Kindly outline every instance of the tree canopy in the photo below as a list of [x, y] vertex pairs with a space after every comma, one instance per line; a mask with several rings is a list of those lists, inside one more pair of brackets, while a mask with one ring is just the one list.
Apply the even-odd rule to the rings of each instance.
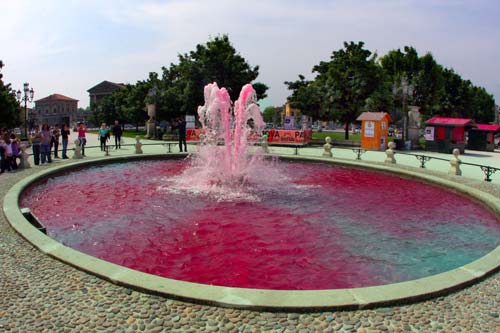
[[390, 51], [378, 60], [377, 55], [364, 48], [364, 43], [345, 42], [343, 48], [333, 52], [329, 61], [322, 61], [311, 70], [315, 75], [313, 80], [307, 81], [303, 75], [299, 75], [299, 80], [285, 83], [291, 92], [288, 101], [295, 107], [301, 109], [303, 113], [321, 120], [337, 120], [349, 124], [363, 111], [385, 111], [390, 113], [395, 120], [400, 119], [406, 112], [402, 104], [417, 105], [424, 119], [437, 115], [443, 116], [472, 118], [478, 122], [487, 123], [494, 120], [494, 97], [483, 88], [473, 85], [471, 81], [462, 79], [453, 69], [449, 69], [437, 63], [430, 52], [420, 56], [415, 48], [408, 46]]
[[178, 55], [178, 63], [162, 67], [160, 76], [156, 73], [150, 73], [148, 79], [144, 81], [139, 81], [134, 85], [127, 86], [126, 90], [116, 91], [108, 100], [104, 99], [100, 102], [100, 109], [96, 104], [96, 118], [107, 119], [111, 114], [123, 117], [126, 121], [134, 123], [145, 120], [147, 116], [144, 111], [145, 105], [145, 99], [149, 90], [153, 87], [157, 87], [157, 119], [169, 119], [188, 114], [196, 114], [197, 107], [205, 102], [203, 89], [206, 84], [216, 82], [221, 87], [226, 87], [232, 100], [236, 100], [242, 87], [246, 84], [252, 82], [257, 94], [258, 99], [265, 98], [268, 87], [262, 83], [253, 81], [258, 77], [259, 69], [258, 65], [253, 67], [239, 54], [231, 43], [227, 34], [210, 39], [206, 44], [198, 44], [192, 52]]
[[[0, 73], [0, 127], [11, 128], [19, 126], [22, 122], [20, 118], [20, 106], [15, 96], [15, 90], [11, 89], [11, 84], [5, 84], [3, 80], [3, 75], [4, 74]], [[4, 64], [0, 59], [0, 72]]]

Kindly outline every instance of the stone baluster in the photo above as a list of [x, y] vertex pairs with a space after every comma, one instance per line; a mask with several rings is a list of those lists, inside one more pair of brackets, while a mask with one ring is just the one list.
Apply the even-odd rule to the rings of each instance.
[[142, 148], [142, 143], [140, 141], [140, 136], [136, 136], [135, 150], [135, 154], [141, 154], [143, 153]]
[[450, 160], [450, 167], [448, 173], [454, 175], [459, 175], [459, 177], [462, 173], [460, 167], [461, 160], [459, 158], [460, 150], [456, 148], [453, 151], [453, 155], [451, 159]]
[[388, 145], [388, 149], [385, 151], [386, 155], [385, 163], [389, 163], [396, 164], [395, 154], [394, 149], [396, 148], [396, 144], [393, 142], [389, 142]]
[[332, 150], [331, 139], [332, 138], [328, 136], [325, 138], [325, 142], [326, 142], [323, 146], [324, 150], [322, 156], [325, 157], [333, 157]]
[[269, 153], [268, 136], [267, 134], [264, 134], [261, 139], [261, 147], [263, 152], [267, 154]]
[[81, 149], [80, 140], [76, 139], [74, 142], [75, 147], [74, 149], [74, 153], [72, 158], [75, 159], [82, 159], [83, 157], [81, 151]]
[[26, 146], [25, 144], [21, 144], [19, 147], [21, 152], [20, 157], [20, 163], [19, 167], [22, 169], [27, 169], [31, 168], [31, 166], [28, 160], [28, 155], [26, 152]]

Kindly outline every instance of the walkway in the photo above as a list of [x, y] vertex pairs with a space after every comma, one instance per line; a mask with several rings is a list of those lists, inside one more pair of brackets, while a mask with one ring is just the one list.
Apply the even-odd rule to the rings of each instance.
[[[500, 273], [496, 273], [483, 281], [461, 291], [431, 300], [409, 305], [354, 311], [328, 311], [316, 313], [276, 313], [229, 309], [189, 303], [146, 294], [115, 285], [75, 269], [42, 254], [13, 231], [0, 213], [0, 332], [157, 332], [366, 332], [487, 332], [500, 333]], [[448, 176], [442, 172], [442, 177], [464, 183], [500, 196], [499, 174], [492, 184], [474, 178], [474, 174], [467, 171], [465, 177]], [[0, 193], [4, 193], [15, 183], [27, 175], [52, 165], [0, 175]], [[374, 163], [382, 154], [369, 152], [362, 156], [368, 163]], [[490, 161], [498, 166], [498, 162], [487, 157], [464, 156], [463, 159]], [[111, 149], [111, 155], [133, 153], [133, 146], [117, 151]], [[146, 146], [145, 151], [165, 152], [166, 148], [162, 146]], [[88, 149], [88, 159], [104, 154], [97, 149]], [[319, 151], [307, 148], [299, 153], [312, 154]], [[72, 163], [72, 160], [56, 160], [54, 165], [61, 163]], [[346, 159], [351, 152], [338, 150], [338, 154], [345, 154]], [[89, 145], [97, 144], [91, 135]], [[398, 162], [403, 160], [402, 155], [396, 155]], [[133, 139], [127, 139], [126, 143], [133, 143]]]

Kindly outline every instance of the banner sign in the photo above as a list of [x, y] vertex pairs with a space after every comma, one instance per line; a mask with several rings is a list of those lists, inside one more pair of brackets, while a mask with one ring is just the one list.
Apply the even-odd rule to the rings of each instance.
[[201, 134], [205, 131], [201, 129], [187, 129], [186, 132], [186, 141], [200, 141], [199, 136]]
[[375, 122], [371, 121], [365, 121], [364, 136], [364, 137], [368, 137], [373, 138], [375, 135], [374, 130], [375, 126]]
[[294, 117], [292, 116], [286, 116], [285, 118], [285, 122], [284, 126], [285, 130], [293, 130], [295, 126], [294, 123]]
[[312, 139], [312, 130], [275, 130], [273, 129], [268, 131], [268, 143], [273, 144], [294, 144], [298, 145], [305, 144], [309, 143]]
[[425, 130], [424, 137], [426, 141], [434, 141], [435, 133], [435, 127], [431, 126], [432, 127], [426, 127]]

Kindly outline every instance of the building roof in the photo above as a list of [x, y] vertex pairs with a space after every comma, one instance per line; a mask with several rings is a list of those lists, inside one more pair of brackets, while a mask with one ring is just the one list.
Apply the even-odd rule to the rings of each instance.
[[475, 127], [476, 126], [474, 120], [470, 119], [462, 118], [455, 118], [437, 117], [433, 117], [426, 122], [427, 125], [437, 125], [455, 127], [473, 126]]
[[384, 119], [386, 117], [388, 117], [389, 121], [391, 121], [391, 118], [389, 114], [385, 112], [364, 112], [355, 120], [360, 121], [380, 121]]
[[41, 99], [35, 101], [35, 103], [40, 102], [60, 101], [74, 101], [78, 102], [78, 100], [59, 94], [55, 93], [57, 94], [53, 94]]
[[101, 93], [106, 94], [111, 93], [119, 89], [125, 88], [126, 86], [122, 83], [116, 83], [108, 81], [105, 80], [91, 88], [87, 90], [88, 93], [93, 94], [97, 94]]
[[500, 125], [479, 124], [478, 124], [477, 123], [477, 128], [474, 129], [476, 130], [492, 132], [497, 133], [495, 132], [500, 132]]

